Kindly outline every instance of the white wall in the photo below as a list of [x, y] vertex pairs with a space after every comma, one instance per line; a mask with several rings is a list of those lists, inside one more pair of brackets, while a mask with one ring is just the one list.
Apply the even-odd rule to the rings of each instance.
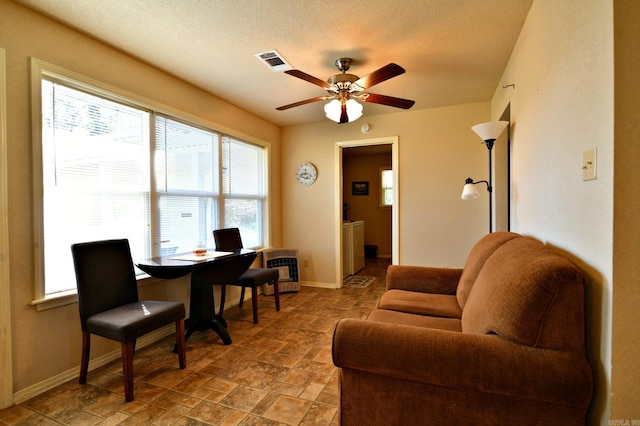
[[[612, 284], [613, 189], [613, 17], [611, 1], [595, 0], [567, 1], [535, 0], [492, 102], [492, 113], [495, 119], [510, 102], [511, 107], [512, 167], [512, 229], [520, 233], [533, 236], [566, 255], [587, 273], [587, 293], [588, 353], [595, 371], [596, 393], [591, 416], [591, 421], [606, 420], [608, 413], [611, 366], [611, 344], [610, 340]], [[597, 147], [597, 180], [583, 182], [581, 169], [583, 151]], [[502, 89], [506, 84], [515, 84], [515, 89]]]

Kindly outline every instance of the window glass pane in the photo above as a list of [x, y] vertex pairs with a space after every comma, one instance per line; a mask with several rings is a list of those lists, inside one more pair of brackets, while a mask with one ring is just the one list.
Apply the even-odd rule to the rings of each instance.
[[262, 193], [262, 148], [247, 143], [224, 137], [223, 139], [223, 171], [224, 193], [238, 195], [249, 195], [260, 196]]
[[258, 247], [262, 245], [262, 227], [261, 208], [263, 200], [263, 192], [264, 182], [262, 178], [263, 174], [263, 148], [230, 138], [224, 137], [222, 141], [223, 175], [223, 189], [225, 201], [224, 220], [224, 227], [239, 227], [244, 247]]
[[76, 288], [70, 245], [77, 242], [114, 238], [129, 238], [133, 252], [139, 256], [145, 255], [145, 248], [148, 208], [148, 113], [44, 80], [42, 86], [43, 115], [42, 121], [43, 191], [45, 295]]
[[181, 196], [159, 196], [160, 233], [161, 249], [158, 255], [165, 254], [181, 253], [191, 251], [198, 242], [204, 243], [209, 247], [214, 247], [213, 238], [213, 230], [217, 228], [217, 210], [216, 199], [209, 197]]
[[156, 187], [161, 191], [175, 191], [184, 190], [192, 192], [201, 191], [212, 193], [217, 191], [218, 183], [217, 149], [218, 137], [216, 133], [165, 118], [161, 116], [156, 116], [156, 139], [154, 156], [156, 175]]
[[213, 247], [212, 232], [217, 227], [219, 214], [218, 207], [218, 143], [219, 137], [217, 133], [161, 116], [157, 116], [154, 161], [156, 184], [159, 193], [157, 211], [159, 219], [159, 234], [154, 245], [154, 254], [171, 254], [191, 251], [197, 242], [205, 243], [208, 247]]
[[386, 206], [391, 206], [393, 202], [393, 171], [390, 169], [386, 169], [381, 171], [381, 205]]
[[262, 239], [261, 236], [261, 218], [260, 209], [261, 201], [256, 199], [249, 199], [225, 198], [225, 227], [236, 227], [240, 229], [242, 241], [245, 248], [253, 248], [261, 246]]

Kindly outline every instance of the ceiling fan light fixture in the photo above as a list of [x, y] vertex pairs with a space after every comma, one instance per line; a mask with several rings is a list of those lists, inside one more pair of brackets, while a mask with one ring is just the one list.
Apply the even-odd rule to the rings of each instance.
[[349, 118], [349, 122], [355, 121], [356, 120], [362, 116], [363, 106], [363, 105], [353, 99], [349, 99], [346, 104], [347, 106], [347, 113]]
[[[326, 117], [335, 122], [340, 123], [342, 111], [342, 105], [341, 101], [337, 99], [334, 99], [326, 104], [325, 103], [324, 109]], [[353, 99], [348, 99], [346, 102], [346, 108], [347, 112], [348, 122], [352, 122], [356, 120], [362, 116], [363, 107], [360, 103]]]
[[361, 78], [355, 75], [346, 73], [352, 62], [350, 58], [340, 58], [334, 63], [341, 73], [332, 76], [325, 81], [299, 70], [287, 70], [285, 73], [318, 86], [326, 90], [330, 96], [321, 96], [281, 106], [275, 109], [282, 111], [295, 107], [323, 100], [334, 99], [323, 106], [326, 117], [337, 123], [353, 122], [362, 116], [363, 104], [356, 101], [366, 102], [406, 109], [411, 108], [415, 102], [411, 100], [382, 95], [362, 92], [373, 86], [389, 79], [405, 73], [404, 69], [395, 63], [391, 63]]
[[326, 105], [325, 103], [324, 109], [326, 117], [336, 122], [340, 122], [341, 106], [341, 102], [336, 99], [329, 101]]

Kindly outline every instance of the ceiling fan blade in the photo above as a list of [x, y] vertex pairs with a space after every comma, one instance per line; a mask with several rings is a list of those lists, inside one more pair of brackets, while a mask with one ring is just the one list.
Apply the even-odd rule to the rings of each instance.
[[330, 88], [332, 85], [327, 82], [319, 79], [315, 77], [301, 71], [297, 70], [286, 70], [285, 73], [301, 79], [326, 89]]
[[276, 109], [280, 111], [286, 110], [295, 107], [311, 103], [328, 99], [332, 98], [331, 97], [325, 96], [321, 97], [317, 97], [308, 99], [290, 104], [278, 107]]
[[370, 93], [366, 93], [356, 97], [362, 101], [385, 105], [394, 107], [398, 108], [407, 109], [411, 108], [415, 103], [415, 101], [406, 99]]
[[341, 112], [339, 124], [347, 123], [349, 121], [348, 118], [347, 111], [346, 102], [342, 102], [341, 108]]
[[405, 69], [394, 63], [391, 63], [355, 81], [352, 85], [356, 85], [364, 90], [370, 87], [394, 77], [405, 73]]

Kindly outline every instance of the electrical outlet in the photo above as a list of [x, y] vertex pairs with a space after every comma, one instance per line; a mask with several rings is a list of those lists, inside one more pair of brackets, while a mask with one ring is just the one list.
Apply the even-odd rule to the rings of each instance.
[[583, 152], [582, 178], [583, 181], [594, 180], [597, 178], [597, 166], [596, 162], [597, 158], [597, 153], [596, 148], [594, 148]]

